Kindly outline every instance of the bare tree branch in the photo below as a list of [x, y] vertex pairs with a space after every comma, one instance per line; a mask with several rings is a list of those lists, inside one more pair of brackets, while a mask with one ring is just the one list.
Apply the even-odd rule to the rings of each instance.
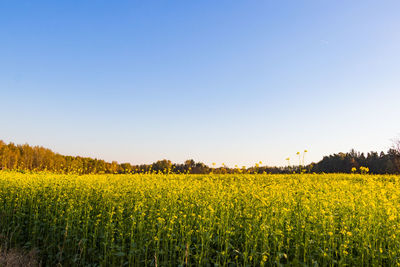
[[392, 149], [396, 151], [396, 152], [400, 154], [400, 134], [399, 136], [393, 139], [392, 140], [393, 144], [392, 145]]

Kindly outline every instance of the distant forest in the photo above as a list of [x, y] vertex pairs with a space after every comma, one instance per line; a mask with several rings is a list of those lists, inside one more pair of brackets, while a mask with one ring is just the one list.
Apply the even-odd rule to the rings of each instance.
[[360, 167], [369, 168], [369, 173], [380, 174], [400, 174], [400, 140], [394, 146], [386, 152], [370, 152], [366, 155], [353, 150], [347, 153], [339, 153], [323, 157], [321, 161], [304, 166], [269, 167], [256, 165], [257, 166], [246, 168], [230, 168], [225, 166], [221, 167], [212, 168], [203, 163], [192, 160], [188, 160], [181, 164], [173, 163], [169, 160], [161, 160], [151, 164], [133, 165], [129, 163], [106, 162], [106, 161], [92, 158], [75, 156], [65, 156], [54, 152], [49, 149], [38, 146], [31, 146], [27, 144], [21, 145], [16, 145], [12, 143], [7, 144], [0, 140], [0, 170], [14, 170], [23, 172], [30, 171], [46, 171], [58, 173], [92, 174], [113, 173], [117, 174], [138, 173], [188, 173], [197, 174], [220, 173], [270, 173], [274, 174], [283, 173], [303, 172], [312, 173], [343, 173], [360, 172]]

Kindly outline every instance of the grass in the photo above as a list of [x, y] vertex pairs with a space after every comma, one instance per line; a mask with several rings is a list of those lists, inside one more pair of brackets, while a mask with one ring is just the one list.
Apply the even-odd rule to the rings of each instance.
[[88, 266], [196, 266], [254, 266], [287, 264], [296, 265], [313, 265], [317, 263], [324, 266], [365, 265], [382, 265], [391, 266], [400, 264], [400, 176], [386, 175], [328, 174], [324, 175], [305, 174], [279, 175], [155, 175], [148, 174], [126, 175], [87, 175], [23, 174], [11, 172], [0, 172], [0, 233], [6, 240], [7, 247], [28, 250], [36, 249], [43, 265]]

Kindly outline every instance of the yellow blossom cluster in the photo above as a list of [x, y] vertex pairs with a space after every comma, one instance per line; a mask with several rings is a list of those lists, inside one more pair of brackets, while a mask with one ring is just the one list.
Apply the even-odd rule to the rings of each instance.
[[0, 237], [6, 246], [37, 249], [44, 265], [86, 266], [90, 265], [113, 266], [214, 266], [246, 266], [303, 265], [394, 266], [400, 263], [400, 177], [392, 175], [330, 174], [251, 175], [247, 174], [221, 175], [173, 175], [151, 174], [117, 175], [60, 175], [44, 173], [32, 174], [23, 174], [15, 172], [0, 172]]

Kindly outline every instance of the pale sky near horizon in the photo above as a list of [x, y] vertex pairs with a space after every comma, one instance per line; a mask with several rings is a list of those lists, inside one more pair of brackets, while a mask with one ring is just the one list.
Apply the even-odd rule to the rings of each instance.
[[190, 158], [207, 163], [248, 166], [260, 161], [267, 165], [285, 165], [287, 156], [296, 164], [296, 152], [307, 149], [306, 162], [317, 161], [324, 155], [355, 149], [363, 152], [387, 150], [400, 131], [400, 1], [171, 1], [6, 1], [0, 1], [0, 141], [44, 146], [62, 154], [87, 156], [136, 164], [153, 162], [165, 158], [178, 163]]

